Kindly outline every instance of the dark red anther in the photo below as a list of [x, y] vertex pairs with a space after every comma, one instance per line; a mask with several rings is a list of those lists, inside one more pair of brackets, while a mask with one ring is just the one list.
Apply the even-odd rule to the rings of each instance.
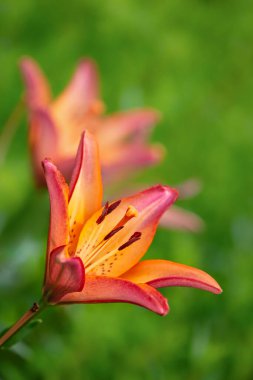
[[137, 241], [140, 240], [141, 236], [141, 232], [135, 232], [129, 239], [129, 240], [118, 248], [119, 251], [124, 249], [132, 244]]
[[106, 216], [109, 214], [118, 207], [121, 202], [121, 200], [119, 200], [113, 203], [109, 206], [109, 202], [107, 201], [102, 211], [102, 213], [98, 219], [97, 219], [96, 223], [98, 224], [102, 223]]
[[104, 237], [104, 240], [107, 240], [113, 236], [125, 226], [120, 226], [114, 229]]
[[107, 213], [107, 215], [109, 214], [117, 208], [121, 202], [121, 200], [117, 200], [119, 201], [116, 201], [109, 206]]
[[136, 238], [140, 238], [142, 234], [141, 232], [135, 232], [130, 238], [129, 240], [135, 239]]
[[107, 201], [102, 211], [102, 213], [99, 217], [96, 222], [98, 224], [102, 223], [106, 216], [108, 212], [109, 204], [109, 202]]

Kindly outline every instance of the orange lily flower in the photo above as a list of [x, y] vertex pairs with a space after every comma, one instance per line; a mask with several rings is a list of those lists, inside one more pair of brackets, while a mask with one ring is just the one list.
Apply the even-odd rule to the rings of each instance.
[[37, 64], [31, 58], [23, 58], [20, 65], [26, 88], [26, 102], [29, 113], [29, 137], [34, 173], [38, 186], [45, 186], [44, 177], [41, 168], [41, 161], [48, 156], [52, 158], [66, 178], [70, 178], [73, 167], [74, 159], [80, 136], [84, 129], [94, 133], [99, 144], [102, 168], [105, 179], [112, 180], [123, 174], [129, 174], [131, 170], [157, 163], [163, 155], [163, 148], [159, 145], [151, 145], [147, 143], [147, 138], [152, 126], [160, 119], [157, 111], [150, 109], [140, 109], [117, 113], [107, 116], [102, 115], [104, 107], [99, 94], [98, 75], [95, 63], [87, 59], [80, 62], [69, 84], [59, 97], [54, 100], [52, 99], [49, 84]]
[[169, 310], [167, 301], [156, 288], [167, 286], [187, 286], [203, 289], [217, 294], [221, 292], [221, 288], [213, 278], [203, 271], [187, 266], [164, 260], [152, 260], [140, 261], [153, 240], [160, 217], [169, 206], [174, 203], [177, 197], [177, 192], [167, 186], [155, 186], [129, 197], [106, 204], [102, 207], [102, 184], [97, 145], [93, 136], [86, 131], [81, 138], [71, 181], [69, 186], [56, 166], [48, 159], [43, 160], [43, 166], [50, 197], [51, 211], [45, 277], [43, 294], [46, 301], [53, 304], [117, 302], [126, 302], [139, 305], [161, 315], [167, 314]]

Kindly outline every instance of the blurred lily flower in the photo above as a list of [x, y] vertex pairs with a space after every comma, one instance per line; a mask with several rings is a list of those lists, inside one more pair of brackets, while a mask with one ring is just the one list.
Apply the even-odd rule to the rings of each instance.
[[42, 161], [50, 198], [51, 212], [44, 289], [44, 299], [51, 304], [117, 302], [126, 302], [139, 305], [161, 315], [167, 314], [169, 310], [167, 301], [156, 288], [168, 286], [185, 286], [199, 288], [217, 294], [221, 292], [221, 288], [213, 278], [203, 271], [187, 266], [164, 260], [152, 260], [140, 261], [153, 240], [159, 220], [165, 210], [173, 204], [177, 197], [177, 192], [167, 186], [155, 186], [131, 196], [102, 205], [102, 184], [97, 145], [93, 136], [86, 131], [81, 138], [72, 176], [69, 187], [56, 166], [48, 159]]
[[[23, 58], [20, 65], [26, 89], [26, 102], [29, 113], [29, 137], [34, 173], [38, 186], [44, 186], [45, 182], [41, 167], [41, 161], [46, 157], [51, 157], [65, 177], [69, 180], [73, 168], [75, 153], [82, 132], [85, 128], [96, 135], [99, 146], [104, 181], [109, 184], [115, 180], [122, 180], [131, 173], [142, 167], [152, 165], [159, 162], [163, 158], [164, 148], [158, 144], [148, 144], [147, 139], [152, 126], [159, 121], [159, 112], [149, 109], [140, 109], [117, 113], [110, 116], [103, 116], [104, 107], [100, 97], [98, 74], [95, 63], [87, 59], [80, 62], [68, 86], [56, 100], [52, 99], [49, 83], [35, 61], [30, 58]], [[201, 218], [195, 214], [174, 206], [163, 215], [160, 225], [167, 228], [197, 232], [203, 229], [204, 224]], [[179, 192], [180, 198], [191, 196], [197, 193], [199, 189], [199, 183], [195, 180], [191, 180], [180, 186]]]
[[20, 65], [26, 89], [26, 102], [29, 114], [29, 137], [34, 173], [38, 186], [45, 186], [44, 178], [41, 168], [41, 161], [46, 157], [51, 157], [68, 180], [72, 171], [76, 150], [81, 134], [85, 128], [94, 134], [99, 144], [101, 161], [104, 179], [110, 181], [129, 174], [133, 170], [154, 164], [160, 161], [163, 155], [164, 148], [158, 144], [148, 144], [147, 139], [152, 126], [160, 119], [157, 111], [150, 109], [140, 109], [117, 113], [107, 116], [103, 115], [104, 107], [99, 94], [98, 73], [94, 62], [87, 59], [80, 62], [69, 84], [57, 99], [52, 98], [49, 84], [37, 64], [30, 58], [23, 58]]

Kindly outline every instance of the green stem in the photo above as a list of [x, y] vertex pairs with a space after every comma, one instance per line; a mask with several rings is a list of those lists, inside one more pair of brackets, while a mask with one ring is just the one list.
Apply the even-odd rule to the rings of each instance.
[[4, 162], [7, 153], [12, 140], [15, 133], [19, 124], [19, 122], [23, 113], [24, 107], [24, 102], [22, 97], [18, 102], [16, 106], [13, 110], [11, 114], [3, 127], [0, 137], [0, 164]]
[[41, 303], [43, 304], [34, 303], [30, 309], [15, 323], [0, 337], [0, 348], [16, 334], [29, 322], [42, 311], [46, 306], [46, 304]]

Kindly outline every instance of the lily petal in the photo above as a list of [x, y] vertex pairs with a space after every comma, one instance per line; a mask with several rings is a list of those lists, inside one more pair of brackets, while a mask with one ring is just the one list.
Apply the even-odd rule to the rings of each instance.
[[50, 252], [56, 248], [60, 246], [66, 245], [68, 241], [68, 196], [69, 190], [64, 178], [60, 172], [56, 167], [49, 159], [45, 159], [42, 164], [44, 171], [50, 198], [50, 221], [49, 234], [48, 247], [47, 251]]
[[124, 178], [128, 175], [131, 175], [132, 172], [147, 166], [151, 166], [156, 164], [160, 162], [164, 156], [164, 148], [161, 144], [145, 145], [143, 143], [136, 142], [128, 144], [124, 144], [123, 146], [115, 147], [115, 149], [104, 152], [103, 157], [103, 175], [106, 181], [111, 182], [114, 180], [119, 180], [121, 177]]
[[139, 263], [121, 276], [123, 279], [137, 283], [146, 283], [156, 288], [171, 286], [181, 286], [198, 288], [204, 290], [217, 294], [221, 293], [222, 290], [218, 283], [209, 275], [203, 271], [192, 267], [165, 260], [145, 260]]
[[20, 60], [20, 67], [23, 78], [26, 88], [26, 100], [28, 105], [32, 108], [38, 106], [44, 106], [50, 103], [51, 95], [49, 85], [44, 75], [39, 67], [35, 61], [28, 57], [26, 57]]
[[[177, 198], [177, 192], [169, 187], [158, 185], [130, 197], [123, 199], [113, 211], [105, 216], [105, 221], [100, 221], [103, 210], [100, 210], [87, 221], [80, 235], [77, 248], [77, 255], [81, 255], [86, 267], [86, 273], [98, 275], [104, 274], [114, 277], [118, 276], [125, 272], [137, 263], [146, 252], [153, 239], [159, 219], [163, 213]], [[108, 239], [105, 239], [118, 225], [124, 219], [129, 206], [132, 206], [136, 213], [127, 223], [123, 223], [124, 227]], [[140, 237], [132, 244], [126, 244], [136, 232]]]
[[85, 272], [83, 264], [81, 259], [77, 257], [71, 258], [66, 258], [65, 253], [64, 255], [65, 246], [57, 248], [50, 253], [49, 265], [49, 269], [44, 288], [44, 293], [47, 297], [48, 302], [52, 304], [56, 303], [65, 295], [72, 292], [79, 292], [83, 289], [85, 281]]
[[160, 226], [171, 229], [180, 230], [187, 230], [191, 232], [201, 232], [204, 228], [205, 224], [204, 222], [200, 217], [193, 213], [176, 206], [173, 206], [173, 207], [166, 211], [163, 215], [160, 221]]
[[66, 123], [76, 120], [80, 120], [86, 113], [91, 111], [96, 113], [102, 111], [102, 107], [96, 107], [99, 103], [99, 83], [96, 65], [91, 59], [87, 59], [80, 62], [69, 84], [60, 96], [53, 102], [54, 113], [59, 121]]
[[[49, 112], [45, 109], [41, 108], [35, 108], [31, 110], [30, 117], [29, 140], [32, 156], [33, 160], [32, 160], [34, 168], [34, 174], [36, 178], [36, 181], [39, 186], [45, 183], [45, 179], [42, 171], [41, 164], [42, 160], [46, 157], [50, 157], [57, 160], [56, 153], [54, 153], [58, 151], [58, 136], [56, 128], [54, 123], [50, 116]], [[61, 167], [58, 168], [61, 170]]]
[[82, 227], [88, 218], [101, 208], [102, 202], [102, 182], [99, 156], [97, 144], [93, 136], [86, 131], [82, 134], [79, 146], [70, 186], [69, 206], [70, 228], [71, 238], [70, 245], [70, 254], [74, 253], [78, 237]]
[[179, 195], [180, 199], [186, 199], [191, 198], [198, 194], [201, 191], [202, 187], [202, 183], [199, 179], [195, 178], [191, 178], [176, 186], [179, 192]]
[[148, 309], [160, 315], [165, 315], [168, 313], [169, 309], [167, 301], [160, 293], [150, 286], [143, 284], [139, 285], [125, 280], [114, 278], [98, 276], [86, 276], [86, 281], [85, 286], [81, 292], [70, 293], [62, 297], [59, 303], [91, 303], [124, 302], [138, 305]]
[[98, 142], [103, 144], [103, 146], [107, 147], [116, 146], [125, 139], [129, 139], [132, 135], [136, 136], [140, 132], [150, 130], [150, 128], [158, 122], [160, 118], [160, 114], [156, 110], [150, 109], [137, 109], [135, 110], [116, 113], [110, 116], [104, 117], [102, 121], [102, 128], [98, 128]]

